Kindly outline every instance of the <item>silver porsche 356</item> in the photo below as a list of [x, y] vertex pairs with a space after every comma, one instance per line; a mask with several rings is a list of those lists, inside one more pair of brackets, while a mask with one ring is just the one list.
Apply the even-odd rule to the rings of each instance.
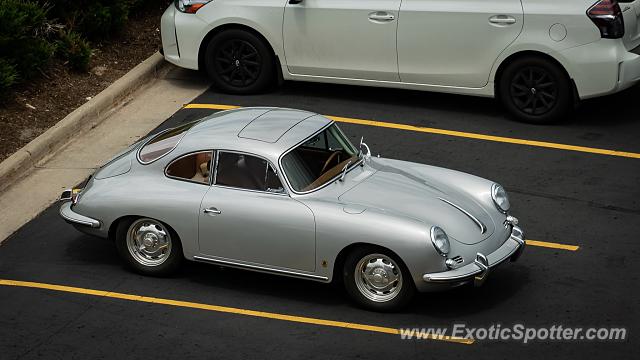
[[155, 134], [133, 145], [97, 171], [82, 189], [66, 190], [61, 197], [60, 216], [82, 232], [112, 239], [125, 262], [134, 270], [147, 275], [168, 275], [185, 259], [325, 282], [341, 279], [351, 298], [363, 306], [377, 310], [397, 309], [408, 302], [416, 290], [422, 292], [445, 289], [468, 283], [482, 284], [491, 269], [507, 260], [516, 261], [525, 247], [524, 235], [515, 217], [508, 215], [510, 204], [505, 190], [498, 184], [472, 175], [437, 167], [371, 156], [368, 146], [361, 141], [359, 148], [353, 145], [335, 123], [323, 116], [305, 111], [275, 108], [246, 108], [222, 112]]

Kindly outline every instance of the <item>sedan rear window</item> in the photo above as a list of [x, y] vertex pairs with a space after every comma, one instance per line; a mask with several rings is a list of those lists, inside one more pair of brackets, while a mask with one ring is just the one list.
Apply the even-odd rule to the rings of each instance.
[[160, 133], [145, 144], [141, 149], [139, 153], [139, 160], [144, 164], [150, 163], [158, 159], [172, 151], [176, 147], [180, 140], [189, 129], [198, 122], [191, 122]]

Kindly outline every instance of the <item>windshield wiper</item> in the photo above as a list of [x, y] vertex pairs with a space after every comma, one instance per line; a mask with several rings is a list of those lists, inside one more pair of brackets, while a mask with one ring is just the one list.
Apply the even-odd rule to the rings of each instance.
[[349, 160], [347, 164], [343, 167], [341, 176], [339, 180], [340, 181], [344, 181], [344, 178], [346, 174], [347, 170], [349, 166], [352, 162], [352, 160]]

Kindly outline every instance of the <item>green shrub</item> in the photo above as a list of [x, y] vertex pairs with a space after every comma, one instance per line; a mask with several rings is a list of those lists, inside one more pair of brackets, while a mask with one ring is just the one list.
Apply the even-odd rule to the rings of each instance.
[[54, 53], [55, 47], [50, 39], [52, 26], [47, 19], [47, 9], [43, 7], [34, 1], [18, 0], [0, 0], [0, 54], [14, 66], [20, 78], [25, 79], [32, 77], [45, 69], [47, 64]]
[[68, 61], [70, 66], [75, 70], [84, 71], [88, 71], [90, 59], [92, 54], [92, 50], [88, 42], [79, 34], [73, 31], [62, 31], [58, 43], [57, 50], [60, 57], [64, 60]]
[[87, 38], [92, 39], [97, 39], [106, 38], [118, 33], [122, 29], [128, 18], [130, 8], [135, 0], [39, 0], [42, 5], [49, 4], [51, 7], [51, 16], [56, 18], [68, 28], [78, 32]]
[[4, 59], [0, 58], [0, 96], [4, 95], [12, 85], [16, 83], [18, 79], [18, 75], [14, 65], [13, 65]]

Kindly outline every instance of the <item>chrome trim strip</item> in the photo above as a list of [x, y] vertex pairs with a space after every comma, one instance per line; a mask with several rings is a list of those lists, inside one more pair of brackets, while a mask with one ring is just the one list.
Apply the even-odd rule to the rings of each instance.
[[457, 209], [463, 213], [476, 223], [480, 230], [481, 234], [485, 233], [487, 229], [485, 225], [478, 219], [467, 211], [458, 205], [448, 200], [439, 197], [438, 199], [448, 204]]
[[291, 270], [286, 270], [268, 267], [266, 266], [241, 263], [229, 260], [216, 259], [200, 256], [194, 256], [194, 260], [200, 261], [226, 266], [262, 272], [270, 273], [287, 276], [307, 279], [328, 282], [328, 277], [316, 275], [308, 274]]

